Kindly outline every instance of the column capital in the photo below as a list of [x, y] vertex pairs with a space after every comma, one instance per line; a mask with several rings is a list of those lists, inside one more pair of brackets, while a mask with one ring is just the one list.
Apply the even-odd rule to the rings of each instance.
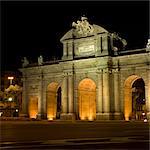
[[147, 69], [146, 69], [148, 73], [150, 70], [150, 66], [149, 65]]
[[113, 70], [112, 68], [112, 73], [118, 73], [119, 72], [119, 68], [114, 68]]
[[103, 69], [99, 69], [99, 67], [96, 72], [98, 73], [96, 74], [101, 74], [103, 71]]
[[74, 43], [73, 39], [71, 39], [66, 42], [69, 44], [70, 44]]
[[73, 75], [73, 71], [69, 71], [71, 72], [68, 72], [68, 76], [72, 76]]
[[65, 77], [69, 74], [67, 72], [63, 72], [63, 77]]
[[108, 68], [104, 68], [106, 69], [103, 69], [103, 73], [112, 73], [112, 70]]
[[22, 81], [25, 82], [26, 81], [26, 77], [21, 78]]

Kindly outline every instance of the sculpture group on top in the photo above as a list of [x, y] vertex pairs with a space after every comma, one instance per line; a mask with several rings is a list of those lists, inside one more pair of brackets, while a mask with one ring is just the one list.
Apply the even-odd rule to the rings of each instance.
[[81, 22], [79, 19], [76, 24], [75, 22], [72, 23], [72, 27], [74, 27], [76, 32], [78, 33], [76, 34], [87, 36], [88, 34], [92, 34], [94, 30], [93, 26], [89, 24], [88, 20], [87, 22], [87, 17], [81, 17]]

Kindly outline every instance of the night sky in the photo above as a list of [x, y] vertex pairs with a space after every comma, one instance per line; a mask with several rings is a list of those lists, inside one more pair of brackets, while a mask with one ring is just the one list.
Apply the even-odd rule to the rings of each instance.
[[49, 1], [41, 2], [43, 1], [23, 2], [2, 2], [1, 7], [2, 11], [1, 24], [1, 33], [2, 31], [1, 40], [2, 45], [1, 66], [2, 70], [15, 70], [19, 67], [21, 67], [21, 60], [25, 55], [31, 63], [37, 62], [37, 58], [39, 55], [43, 55], [44, 61], [48, 61], [54, 56], [61, 58], [62, 54], [62, 44], [60, 43], [60, 39], [71, 27], [73, 21], [77, 21], [83, 15], [87, 16], [90, 23], [99, 25], [103, 27], [107, 30], [111, 32], [116, 32], [123, 38], [127, 40], [128, 44], [126, 49], [133, 49], [144, 48], [147, 42], [149, 35], [149, 5], [148, 1], [131, 1], [133, 2], [127, 1], [123, 2], [115, 1], [106, 2], [98, 1], [93, 2], [93, 1], [78, 1], [74, 2], [70, 1], [63, 2], [65, 1], [55, 2]]

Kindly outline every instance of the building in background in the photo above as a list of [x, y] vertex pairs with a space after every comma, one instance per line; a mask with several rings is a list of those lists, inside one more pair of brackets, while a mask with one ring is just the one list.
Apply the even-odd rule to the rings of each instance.
[[22, 102], [22, 83], [21, 79], [22, 75], [21, 72], [17, 71], [5, 71], [1, 73], [1, 82], [0, 99], [0, 116], [7, 117], [18, 117], [21, 110]]
[[21, 115], [33, 118], [44, 118], [50, 120], [58, 119], [67, 120], [75, 119], [80, 120], [135, 120], [140, 120], [146, 117], [150, 118], [150, 49], [147, 45], [147, 48], [130, 50], [125, 50], [126, 41], [120, 37], [115, 33], [111, 33], [102, 27], [94, 24], [90, 25], [86, 17], [82, 17], [81, 20], [72, 23], [72, 28], [60, 40], [63, 45], [63, 55], [61, 60], [57, 60], [53, 62], [47, 63], [43, 62], [33, 66], [29, 63], [19, 70], [23, 73], [23, 92], [22, 111]]

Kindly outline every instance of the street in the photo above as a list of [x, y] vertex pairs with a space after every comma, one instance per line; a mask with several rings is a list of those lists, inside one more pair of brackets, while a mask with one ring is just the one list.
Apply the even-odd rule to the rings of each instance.
[[135, 121], [137, 122], [113, 121], [100, 121], [90, 122], [78, 121], [74, 122], [68, 121], [65, 122], [61, 121], [1, 121], [0, 127], [1, 135], [0, 141], [1, 145], [0, 148], [3, 149], [21, 149], [19, 150], [26, 149], [145, 149], [149, 150], [149, 123], [141, 122]]

